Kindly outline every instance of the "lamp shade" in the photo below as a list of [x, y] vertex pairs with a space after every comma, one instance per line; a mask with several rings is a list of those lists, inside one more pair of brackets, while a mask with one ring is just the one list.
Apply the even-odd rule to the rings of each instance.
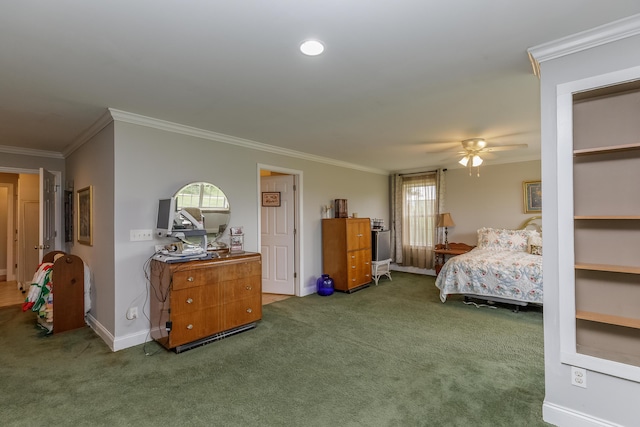
[[453, 221], [450, 213], [444, 213], [439, 215], [438, 227], [451, 227], [455, 226], [455, 225], [454, 221]]

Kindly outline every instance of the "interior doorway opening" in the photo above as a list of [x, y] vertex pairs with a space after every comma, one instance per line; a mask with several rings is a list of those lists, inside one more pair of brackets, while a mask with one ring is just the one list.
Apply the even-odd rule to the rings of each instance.
[[282, 299], [286, 296], [301, 296], [300, 278], [302, 277], [300, 261], [301, 257], [301, 243], [302, 235], [300, 231], [301, 213], [302, 172], [294, 170], [266, 165], [258, 165], [258, 235], [259, 239], [258, 244], [262, 257], [263, 273], [263, 293], [268, 301]]

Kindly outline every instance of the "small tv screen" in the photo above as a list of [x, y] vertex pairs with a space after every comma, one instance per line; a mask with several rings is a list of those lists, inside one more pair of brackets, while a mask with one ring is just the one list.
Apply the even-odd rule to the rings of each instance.
[[175, 200], [172, 198], [168, 199], [160, 199], [158, 204], [157, 227], [158, 231], [162, 233], [167, 234], [171, 232], [173, 227], [173, 223], [175, 214]]

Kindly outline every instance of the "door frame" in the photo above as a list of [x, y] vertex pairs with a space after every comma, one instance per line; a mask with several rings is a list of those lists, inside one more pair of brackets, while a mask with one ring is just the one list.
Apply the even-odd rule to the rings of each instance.
[[[62, 205], [63, 201], [62, 192], [62, 172], [51, 170], [49, 172], [55, 176], [55, 185], [56, 189], [55, 202], [55, 214], [54, 212], [56, 226], [55, 249], [62, 248], [63, 229], [62, 226]], [[19, 174], [32, 174], [39, 175], [40, 172], [38, 168], [33, 169], [23, 168], [16, 168], [0, 166], [0, 173]], [[22, 261], [19, 257], [20, 257], [21, 246], [19, 242], [14, 255], [14, 263], [18, 263], [20, 265]], [[20, 243], [22, 236], [18, 234], [17, 238]], [[14, 228], [16, 219], [14, 216]]]
[[303, 186], [303, 171], [293, 169], [257, 163], [257, 193], [256, 197], [257, 203], [257, 247], [261, 249], [261, 178], [260, 171], [263, 170], [293, 175], [296, 189], [294, 193], [294, 226], [295, 230], [294, 241], [295, 248], [294, 253], [294, 267], [296, 274], [294, 280], [294, 296], [302, 296], [301, 278], [304, 277], [303, 267], [300, 261], [303, 255], [303, 231], [300, 226], [303, 222], [302, 196]]
[[15, 213], [16, 210], [14, 205], [16, 188], [13, 183], [0, 183], [0, 187], [7, 188], [7, 230], [6, 253], [7, 257], [6, 262], [7, 266], [6, 277], [6, 281], [12, 281], [16, 280], [15, 264], [16, 264], [16, 250], [15, 226], [16, 222]]

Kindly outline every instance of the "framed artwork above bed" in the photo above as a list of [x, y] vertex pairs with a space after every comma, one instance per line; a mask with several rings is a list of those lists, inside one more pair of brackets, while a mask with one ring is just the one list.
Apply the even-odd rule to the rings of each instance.
[[541, 213], [542, 209], [542, 192], [541, 181], [524, 181], [523, 184], [524, 206], [524, 213]]

